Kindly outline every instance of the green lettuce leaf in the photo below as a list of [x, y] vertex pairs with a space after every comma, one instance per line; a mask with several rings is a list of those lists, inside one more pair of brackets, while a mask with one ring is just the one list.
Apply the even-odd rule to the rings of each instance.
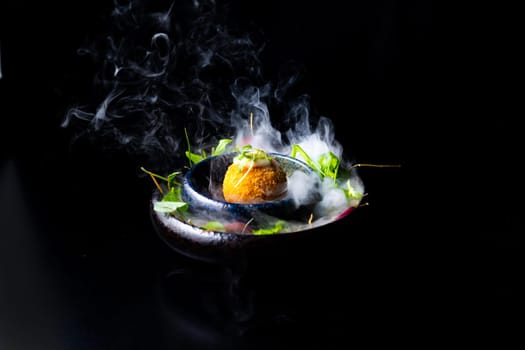
[[252, 233], [256, 235], [262, 235], [273, 234], [278, 233], [282, 231], [287, 227], [286, 222], [283, 220], [277, 220], [273, 227], [260, 229], [253, 230]]

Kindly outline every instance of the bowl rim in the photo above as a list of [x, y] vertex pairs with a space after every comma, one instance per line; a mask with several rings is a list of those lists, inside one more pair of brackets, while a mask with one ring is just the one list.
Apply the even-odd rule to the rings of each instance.
[[223, 238], [235, 236], [239, 236], [246, 240], [268, 239], [266, 237], [289, 235], [316, 230], [319, 228], [329, 225], [336, 222], [342, 221], [350, 214], [358, 209], [360, 207], [348, 207], [345, 211], [344, 215], [339, 215], [328, 220], [314, 224], [305, 224], [300, 230], [286, 231], [275, 234], [267, 234], [259, 235], [244, 233], [223, 231], [219, 231], [211, 229], [207, 229], [181, 219], [175, 216], [160, 212], [154, 211], [154, 203], [159, 200], [160, 194], [157, 190], [153, 190], [149, 200], [150, 204], [149, 207], [150, 215], [154, 216], [166, 226], [168, 226], [173, 230], [175, 225], [177, 228], [184, 227], [192, 231], [198, 232], [203, 241], [207, 241], [210, 239]]
[[334, 219], [321, 224], [307, 225], [298, 230], [260, 235], [245, 233], [208, 230], [165, 213], [155, 212], [153, 204], [158, 199], [160, 194], [154, 190], [150, 199], [149, 213], [153, 228], [161, 241], [174, 251], [187, 257], [210, 263], [216, 263], [230, 265], [240, 258], [243, 262], [246, 257], [252, 256], [252, 249], [265, 252], [273, 247], [282, 245], [287, 252], [290, 247], [295, 247], [295, 242], [323, 239], [323, 233], [330, 232], [337, 237], [345, 232], [345, 218]]
[[[154, 203], [159, 200], [160, 194], [157, 190], [153, 190], [149, 202], [150, 217], [167, 228], [172, 235], [176, 232], [176, 236], [184, 237], [203, 244], [213, 244], [210, 242], [224, 241], [231, 240], [233, 237], [239, 244], [239, 240], [250, 242], [262, 240], [274, 240], [283, 238], [271, 238], [277, 236], [293, 236], [297, 234], [301, 234], [312, 232], [332, 224], [345, 221], [346, 217], [358, 209], [360, 207], [349, 207], [344, 211], [344, 215], [339, 215], [334, 217], [329, 220], [312, 224], [306, 224], [299, 230], [286, 231], [273, 234], [265, 234], [259, 235], [248, 233], [221, 231], [211, 229], [207, 229], [166, 213], [158, 212], [154, 210]], [[178, 231], [181, 229], [185, 232], [183, 233]]]

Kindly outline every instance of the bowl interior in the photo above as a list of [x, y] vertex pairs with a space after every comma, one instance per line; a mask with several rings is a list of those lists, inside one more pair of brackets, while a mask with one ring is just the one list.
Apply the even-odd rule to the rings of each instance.
[[[209, 157], [196, 164], [188, 171], [184, 177], [182, 188], [182, 197], [193, 208], [205, 210], [209, 212], [218, 212], [236, 217], [242, 220], [249, 218], [255, 218], [259, 215], [270, 215], [288, 219], [292, 217], [300, 218], [309, 206], [314, 204], [319, 198], [312, 196], [313, 199], [308, 202], [299, 204], [288, 194], [280, 199], [261, 203], [249, 204], [230, 203], [225, 201], [222, 191], [222, 184], [226, 170], [238, 153], [229, 153], [222, 155]], [[274, 153], [269, 153], [282, 167], [289, 179], [296, 170], [308, 176], [316, 175], [314, 170], [301, 160], [285, 155]]]

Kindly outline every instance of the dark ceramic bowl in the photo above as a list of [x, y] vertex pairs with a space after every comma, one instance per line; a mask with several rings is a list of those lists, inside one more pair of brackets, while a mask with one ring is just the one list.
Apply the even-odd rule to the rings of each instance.
[[[228, 216], [232, 219], [242, 221], [248, 217], [274, 215], [279, 218], [300, 218], [304, 224], [297, 226], [292, 230], [280, 233], [259, 235], [248, 233], [226, 232], [205, 229], [189, 220], [155, 211], [153, 206], [161, 197], [157, 190], [153, 194], [150, 203], [150, 212], [154, 228], [164, 242], [177, 252], [194, 259], [215, 263], [230, 265], [236, 262], [248, 260], [267, 262], [269, 257], [278, 264], [301, 251], [310, 259], [312, 250], [328, 251], [338, 244], [338, 234], [345, 238], [347, 228], [342, 220], [356, 208], [349, 207], [339, 215], [325, 220], [318, 220], [311, 224], [306, 224], [307, 220], [303, 220], [306, 213], [311, 213], [311, 209], [319, 198], [314, 197], [313, 202], [297, 207], [290, 198], [259, 204], [237, 204], [225, 202], [221, 194], [209, 186], [210, 182], [221, 184], [226, 171], [236, 153], [207, 158], [196, 164], [185, 174], [181, 190], [183, 198], [189, 205], [192, 210], [198, 210], [207, 214], [211, 218]], [[269, 153], [278, 160], [288, 175], [297, 170], [310, 174], [314, 171], [304, 162], [288, 156]], [[327, 240], [327, 235], [332, 238]]]
[[159, 193], [154, 191], [150, 205], [150, 213], [154, 229], [163, 241], [171, 248], [177, 252], [188, 257], [202, 261], [227, 265], [233, 264], [247, 260], [255, 261], [260, 260], [266, 262], [269, 258], [274, 261], [285, 260], [290, 256], [296, 256], [298, 252], [312, 259], [311, 251], [326, 252], [332, 250], [348, 235], [348, 230], [352, 230], [345, 221], [347, 215], [353, 212], [355, 208], [349, 208], [341, 215], [330, 221], [307, 226], [292, 232], [264, 235], [245, 234], [207, 230], [169, 215], [154, 210], [154, 203], [160, 199]]
[[[299, 205], [289, 196], [276, 200], [254, 204], [246, 204], [232, 203], [225, 201], [222, 191], [222, 182], [228, 166], [232, 163], [233, 159], [239, 153], [230, 153], [217, 156], [209, 157], [196, 164], [185, 174], [182, 185], [181, 194], [183, 200], [188, 203], [191, 208], [203, 211], [209, 214], [246, 222], [248, 220], [257, 220], [267, 215], [285, 219], [303, 219], [310, 213], [312, 208], [321, 197], [313, 195], [309, 201]], [[286, 155], [275, 153], [269, 153], [280, 165], [289, 178], [296, 170], [308, 175], [314, 174], [314, 170], [302, 161]]]

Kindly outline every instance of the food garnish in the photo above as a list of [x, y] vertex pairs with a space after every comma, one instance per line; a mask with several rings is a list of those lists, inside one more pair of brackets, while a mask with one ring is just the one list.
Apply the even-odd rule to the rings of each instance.
[[[181, 174], [181, 172], [174, 172], [165, 177], [152, 172], [141, 166], [141, 170], [149, 175], [153, 181], [158, 190], [162, 195], [161, 200], [154, 203], [154, 210], [160, 212], [171, 214], [179, 213], [184, 213], [188, 208], [188, 204], [181, 199], [181, 183], [177, 179]], [[164, 180], [166, 189], [160, 185], [157, 179]]]
[[[242, 233], [246, 234], [263, 235], [282, 233], [290, 230], [289, 222], [278, 219], [261, 227], [252, 226], [252, 219], [245, 223], [237, 221], [233, 222], [209, 221], [198, 224], [188, 214], [189, 205], [181, 199], [181, 184], [180, 179], [183, 173], [176, 171], [165, 177], [143, 168], [140, 169], [149, 175], [161, 195], [161, 199], [154, 203], [153, 210], [173, 216], [181, 220], [198, 226], [209, 231]], [[361, 167], [397, 167], [401, 165], [387, 165], [358, 163], [346, 168], [342, 167], [341, 159], [332, 152], [328, 152], [319, 156], [316, 162], [302, 147], [295, 143], [291, 148], [290, 156], [303, 161], [309, 165], [322, 180], [330, 180], [334, 189], [341, 190], [347, 199], [349, 206], [336, 216], [337, 220], [347, 215], [357, 207], [365, 194], [353, 187], [349, 175], [354, 168]], [[237, 176], [231, 185], [238, 194], [239, 189], [248, 177], [248, 173], [255, 173], [254, 169], [261, 169], [270, 168], [277, 163], [268, 153], [261, 149], [255, 148], [250, 144], [240, 147], [236, 147], [234, 151], [238, 153], [233, 159], [230, 168], [242, 176]], [[199, 154], [191, 151], [189, 139], [187, 138], [188, 148], [185, 154], [189, 161], [190, 167], [209, 157], [220, 155], [232, 150], [231, 145], [233, 139], [222, 139], [208, 152], [202, 150]], [[314, 225], [313, 212], [304, 225]], [[164, 183], [158, 183], [160, 179]]]

